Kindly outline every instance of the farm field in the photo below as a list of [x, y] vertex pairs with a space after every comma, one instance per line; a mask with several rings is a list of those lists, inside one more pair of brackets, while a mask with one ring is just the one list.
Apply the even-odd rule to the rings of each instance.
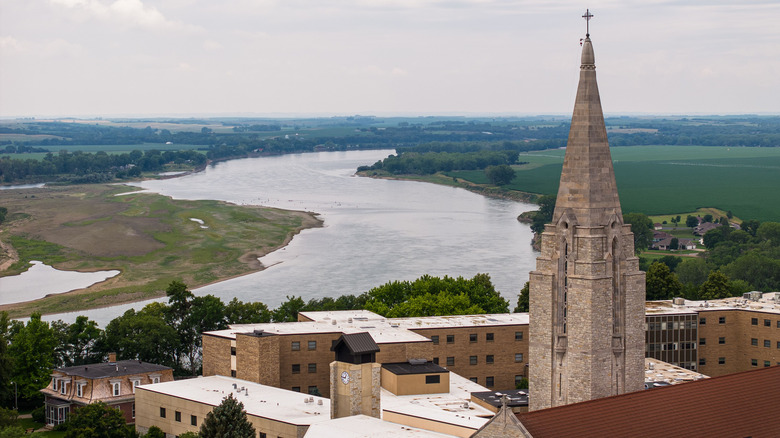
[[192, 288], [263, 269], [257, 258], [285, 245], [301, 229], [320, 226], [321, 222], [310, 213], [259, 207], [240, 206], [216, 201], [192, 201], [176, 200], [157, 194], [137, 192], [127, 186], [94, 184], [8, 191], [2, 194], [2, 204], [9, 212], [0, 234], [0, 240], [6, 246], [0, 252], [1, 275], [14, 275], [26, 270], [31, 260], [39, 260], [58, 269], [84, 271], [115, 269], [122, 271], [119, 275], [89, 288], [23, 303], [0, 305], [0, 310], [7, 310], [12, 317], [28, 316], [33, 310], [48, 313], [78, 310], [141, 300], [164, 295], [166, 286], [174, 279], [182, 280]]
[[[696, 210], [703, 207], [714, 207], [724, 211], [730, 210], [743, 220], [778, 221], [780, 217], [780, 148], [746, 148], [675, 146], [635, 146], [631, 147], [615, 147], [611, 149], [623, 212], [639, 212], [651, 215], [669, 214]], [[526, 165], [516, 166], [517, 176], [507, 188], [538, 194], [556, 194], [565, 150], [558, 149], [520, 154], [519, 161], [529, 161]], [[488, 183], [482, 171], [446, 173], [479, 184]]]

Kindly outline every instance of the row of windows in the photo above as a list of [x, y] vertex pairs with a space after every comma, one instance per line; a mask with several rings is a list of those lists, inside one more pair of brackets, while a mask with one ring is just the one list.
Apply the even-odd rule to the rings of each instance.
[[[767, 348], [771, 348], [771, 341], [766, 339], [764, 340], [763, 341], [763, 347]], [[751, 345], [754, 346], [758, 346], [760, 341], [756, 338], [751, 338]], [[780, 341], [777, 341], [777, 348], [780, 349]]]
[[[485, 379], [485, 386], [488, 387], [493, 387], [494, 385], [494, 376], [487, 376]], [[471, 377], [468, 379], [475, 383], [479, 383], [477, 377]], [[516, 383], [519, 382], [518, 377], [523, 377], [521, 376], [517, 376], [515, 377]]]
[[[455, 366], [455, 356], [451, 356], [446, 358], [446, 366]], [[495, 363], [494, 355], [485, 355], [485, 361], [487, 364], [491, 364]], [[478, 365], [478, 356], [469, 356], [469, 365]], [[523, 353], [515, 353], [515, 362], [523, 362], [524, 357]], [[433, 357], [433, 363], [439, 365], [439, 357]]]
[[[299, 351], [301, 348], [301, 342], [299, 341], [292, 341], [291, 344], [291, 350], [294, 351]], [[311, 341], [307, 341], [307, 346], [308, 350], [316, 350], [317, 348], [317, 341], [313, 341], [309, 340]]]
[[[725, 324], [726, 322], [726, 317], [724, 316], [722, 316], [718, 318], [718, 323], [721, 324]], [[699, 325], [706, 325], [706, 317], [701, 317], [699, 320]]]
[[[453, 344], [455, 341], [455, 334], [446, 335], [446, 344]], [[521, 341], [524, 339], [524, 335], [522, 331], [516, 331], [515, 334], [515, 341]], [[478, 334], [474, 333], [469, 334], [469, 342], [472, 343], [478, 342]], [[485, 342], [493, 342], [495, 338], [493, 333], [485, 333]], [[440, 335], [434, 335], [429, 337], [434, 345], [438, 345], [440, 341]]]
[[[753, 367], [757, 367], [758, 365], [758, 360], [756, 359], [751, 359], [751, 366]], [[771, 365], [771, 361], [765, 360], [763, 362], [763, 366], [766, 367], [770, 367]], [[777, 365], [780, 365], [780, 362], [777, 362]]]
[[[759, 318], [751, 318], [751, 325], [755, 326], [759, 325]], [[766, 327], [771, 327], [771, 320], [769, 319], [763, 319], [763, 325]], [[777, 320], [776, 325], [777, 328], [780, 328], [780, 320]]]
[[[317, 364], [315, 363], [309, 363], [308, 366], [308, 373], [316, 373], [317, 371]], [[299, 374], [301, 371], [301, 365], [299, 364], [292, 364], [292, 373], [295, 374]]]
[[[315, 395], [320, 396], [320, 393], [317, 386], [315, 385], [313, 386], [308, 386], [308, 393], [311, 395]], [[292, 391], [297, 392], [301, 392], [301, 387], [299, 386], [295, 386], [291, 388]]]
[[[64, 395], [68, 393], [68, 387], [71, 382], [66, 380], [61, 380], [61, 378], [54, 377], [52, 380], [52, 387], [54, 391], [58, 391]], [[113, 396], [121, 396], [121, 382], [111, 381], [109, 383], [111, 390]], [[75, 385], [77, 397], [84, 397], [84, 388], [87, 384], [86, 382], [82, 382]], [[135, 393], [136, 387], [140, 385], [141, 379], [139, 378], [131, 378], [132, 393]], [[159, 383], [159, 377], [151, 377], [152, 383]]]
[[[182, 421], [182, 415], [180, 411], [175, 411], [174, 414], [174, 419], [177, 423]], [[190, 424], [193, 426], [197, 426], [197, 416], [194, 415], [190, 415]], [[164, 407], [160, 407], [160, 417], [162, 418], [166, 418], [167, 414], [166, 408]]]
[[673, 342], [669, 343], [646, 343], [646, 349], [648, 352], [657, 351], [666, 351], [689, 350], [695, 350], [697, 347], [695, 342]]
[[650, 322], [646, 324], [646, 330], [651, 331], [664, 330], [668, 330], [689, 329], [693, 329], [697, 327], [696, 321], [687, 320], [689, 321], [680, 321], [658, 322]]

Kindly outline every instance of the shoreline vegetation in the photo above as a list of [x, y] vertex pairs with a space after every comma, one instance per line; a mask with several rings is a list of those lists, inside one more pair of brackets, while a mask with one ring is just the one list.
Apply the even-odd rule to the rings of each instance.
[[50, 295], [40, 299], [0, 305], [0, 311], [7, 311], [12, 318], [26, 317], [35, 312], [50, 314], [91, 309], [136, 302], [165, 296], [165, 289], [172, 280], [183, 281], [195, 288], [260, 271], [267, 268], [257, 259], [284, 247], [303, 229], [322, 227], [322, 222], [317, 213], [256, 206], [240, 206], [220, 201], [186, 201], [146, 192], [124, 185], [92, 184], [25, 189], [4, 192], [4, 204], [10, 212], [0, 230], [0, 276], [17, 275], [29, 269], [29, 260], [39, 260], [57, 269], [84, 272], [113, 269], [122, 271], [117, 276], [81, 289]]

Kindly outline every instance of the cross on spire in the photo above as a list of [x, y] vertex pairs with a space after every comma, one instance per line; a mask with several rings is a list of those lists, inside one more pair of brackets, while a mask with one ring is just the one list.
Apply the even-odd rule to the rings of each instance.
[[586, 21], [586, 37], [589, 37], [589, 20], [595, 16], [589, 12], [589, 9], [586, 9], [586, 14], [585, 14], [581, 17], [584, 18]]

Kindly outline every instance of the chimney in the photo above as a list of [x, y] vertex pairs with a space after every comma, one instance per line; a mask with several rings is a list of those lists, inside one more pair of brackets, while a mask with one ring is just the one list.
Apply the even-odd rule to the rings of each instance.
[[116, 357], [116, 353], [114, 352], [112, 352], [108, 354], [108, 362], [110, 363], [114, 363], [117, 361]]

